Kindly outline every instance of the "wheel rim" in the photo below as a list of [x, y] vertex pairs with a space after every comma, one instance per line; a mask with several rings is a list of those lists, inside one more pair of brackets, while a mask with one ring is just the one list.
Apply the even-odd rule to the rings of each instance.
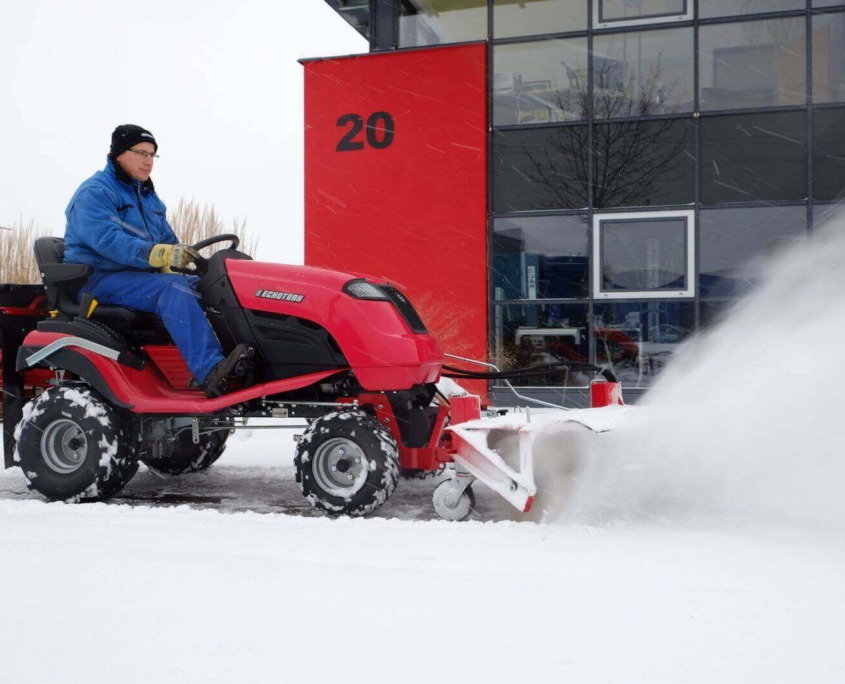
[[57, 473], [65, 475], [75, 472], [83, 465], [87, 451], [87, 439], [84, 432], [78, 424], [71, 420], [62, 419], [52, 422], [44, 431], [40, 441], [42, 459], [49, 468]]
[[316, 484], [323, 490], [332, 495], [348, 498], [359, 492], [366, 482], [368, 466], [365, 456], [361, 448], [354, 442], [345, 438], [332, 438], [323, 443], [317, 450], [313, 458], [313, 473]]

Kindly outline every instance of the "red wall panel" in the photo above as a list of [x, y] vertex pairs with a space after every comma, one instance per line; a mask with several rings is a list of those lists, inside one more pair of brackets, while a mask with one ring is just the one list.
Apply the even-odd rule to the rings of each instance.
[[305, 65], [305, 264], [368, 274], [393, 280], [405, 290], [432, 332], [438, 335], [446, 352], [485, 360], [487, 343], [487, 181], [486, 50], [483, 44], [307, 61]]

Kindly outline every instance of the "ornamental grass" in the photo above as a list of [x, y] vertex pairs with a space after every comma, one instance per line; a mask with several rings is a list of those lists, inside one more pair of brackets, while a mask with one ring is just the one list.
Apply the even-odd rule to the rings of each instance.
[[[34, 255], [34, 242], [39, 237], [50, 235], [63, 235], [64, 230], [45, 230], [38, 227], [33, 219], [26, 221], [20, 220], [0, 226], [0, 283], [31, 284], [40, 284], [41, 280]], [[227, 227], [217, 212], [213, 204], [201, 205], [194, 201], [181, 199], [175, 209], [168, 212], [168, 219], [178, 239], [184, 244], [192, 244], [209, 237], [225, 233], [235, 233], [240, 239], [240, 250], [254, 255], [257, 245], [257, 240], [248, 234], [245, 221], [236, 219]], [[218, 249], [224, 247], [229, 243], [221, 243], [203, 251], [203, 256], [208, 256]]]

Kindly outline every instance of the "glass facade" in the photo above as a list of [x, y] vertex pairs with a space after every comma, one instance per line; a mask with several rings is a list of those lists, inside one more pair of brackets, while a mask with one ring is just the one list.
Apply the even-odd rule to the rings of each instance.
[[671, 359], [678, 346], [695, 332], [694, 304], [690, 302], [649, 301], [645, 302], [603, 303], [596, 306], [594, 314], [594, 342], [596, 363], [609, 367], [623, 383], [623, 387], [634, 388], [648, 388]]
[[493, 162], [493, 195], [495, 212], [502, 212], [586, 208], [591, 187], [590, 174], [589, 128], [585, 125], [545, 128], [532, 128], [525, 130], [501, 130], [494, 133], [492, 150]]
[[494, 124], [500, 126], [584, 120], [587, 116], [588, 104], [587, 85], [588, 63], [588, 47], [586, 37], [525, 44], [498, 45], [493, 53], [494, 65], [493, 90], [494, 111], [493, 116]]
[[650, 18], [656, 18], [686, 13], [687, 0], [646, 0], [634, 2], [616, 2], [612, 0], [597, 0], [599, 12], [599, 22], [610, 22], [635, 18], [639, 20]]
[[524, 386], [558, 386], [581, 387], [589, 383], [590, 375], [582, 372], [575, 372], [566, 367], [567, 363], [586, 363], [589, 358], [589, 342], [587, 320], [588, 308], [584, 305], [560, 303], [494, 305], [493, 324], [495, 341], [494, 346], [494, 363], [502, 369], [557, 365], [558, 369], [515, 380], [512, 384]]
[[707, 0], [698, 3], [699, 17], [703, 19], [719, 17], [726, 17], [773, 12], [778, 11], [801, 10], [806, 6], [805, 0], [769, 0], [765, 2], [749, 2], [745, 0]]
[[699, 214], [699, 290], [703, 299], [732, 298], [744, 295], [760, 281], [767, 263], [782, 250], [807, 236], [807, 214], [805, 206], [788, 206], [766, 207], [762, 206], [737, 208], [702, 208]]
[[845, 102], [845, 13], [816, 15], [812, 17], [812, 55], [813, 63], [812, 98], [815, 103], [828, 103]]
[[812, 129], [813, 135], [813, 145], [812, 156], [814, 173], [813, 178], [813, 197], [819, 201], [837, 201], [842, 199], [845, 192], [845, 108], [839, 107], [818, 110], [814, 112]]
[[415, 47], [472, 41], [485, 40], [488, 34], [487, 9], [487, 0], [403, 0], [399, 3], [400, 13], [398, 19], [398, 47]]
[[519, 37], [577, 31], [586, 31], [588, 26], [588, 11], [587, 4], [570, 0], [538, 0], [528, 3], [523, 0], [494, 0], [493, 5], [494, 38]]
[[805, 104], [806, 98], [806, 20], [800, 16], [759, 21], [746, 21], [702, 26], [699, 30], [700, 107], [701, 111], [768, 107]]
[[507, 218], [494, 220], [493, 259], [491, 266], [492, 283], [495, 300], [574, 299], [586, 299], [589, 293], [588, 276], [589, 239], [586, 215], [574, 216]]
[[760, 114], [727, 115], [702, 118], [700, 122], [700, 150], [701, 158], [700, 191], [702, 204], [726, 202], [791, 200], [804, 201], [807, 196], [807, 128], [806, 111], [785, 111]]
[[[628, 388], [647, 388], [671, 360], [678, 344], [718, 322], [760, 281], [772, 256], [807, 236], [845, 194], [845, 0], [483, 0], [376, 0], [373, 6], [396, 6], [394, 27], [385, 22], [378, 50], [480, 40], [488, 43], [490, 122], [490, 343], [498, 362], [507, 367], [582, 361], [612, 366]], [[536, 389], [584, 387], [589, 377], [554, 370], [520, 381]]]
[[694, 131], [689, 120], [664, 118], [655, 120], [643, 119], [611, 124], [598, 124], [593, 127], [592, 164], [593, 168], [592, 199], [594, 208], [630, 207], [658, 205], [689, 204], [694, 200], [694, 178], [695, 164]]
[[672, 28], [670, 29], [631, 31], [596, 35], [593, 45], [593, 81], [592, 99], [595, 118], [611, 118], [654, 115], [693, 111], [694, 73], [693, 30], [689, 28]]

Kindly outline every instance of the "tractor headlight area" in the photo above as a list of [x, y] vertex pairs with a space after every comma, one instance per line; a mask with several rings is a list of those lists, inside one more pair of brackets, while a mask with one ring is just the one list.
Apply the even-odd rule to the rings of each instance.
[[414, 333], [424, 334], [428, 332], [426, 327], [411, 303], [398, 289], [388, 284], [378, 285], [363, 279], [356, 279], [346, 283], [343, 288], [343, 292], [356, 299], [362, 300], [385, 301], [392, 303]]
[[343, 291], [354, 298], [365, 300], [371, 300], [390, 301], [387, 295], [379, 286], [362, 279], [350, 281], [343, 286]]

